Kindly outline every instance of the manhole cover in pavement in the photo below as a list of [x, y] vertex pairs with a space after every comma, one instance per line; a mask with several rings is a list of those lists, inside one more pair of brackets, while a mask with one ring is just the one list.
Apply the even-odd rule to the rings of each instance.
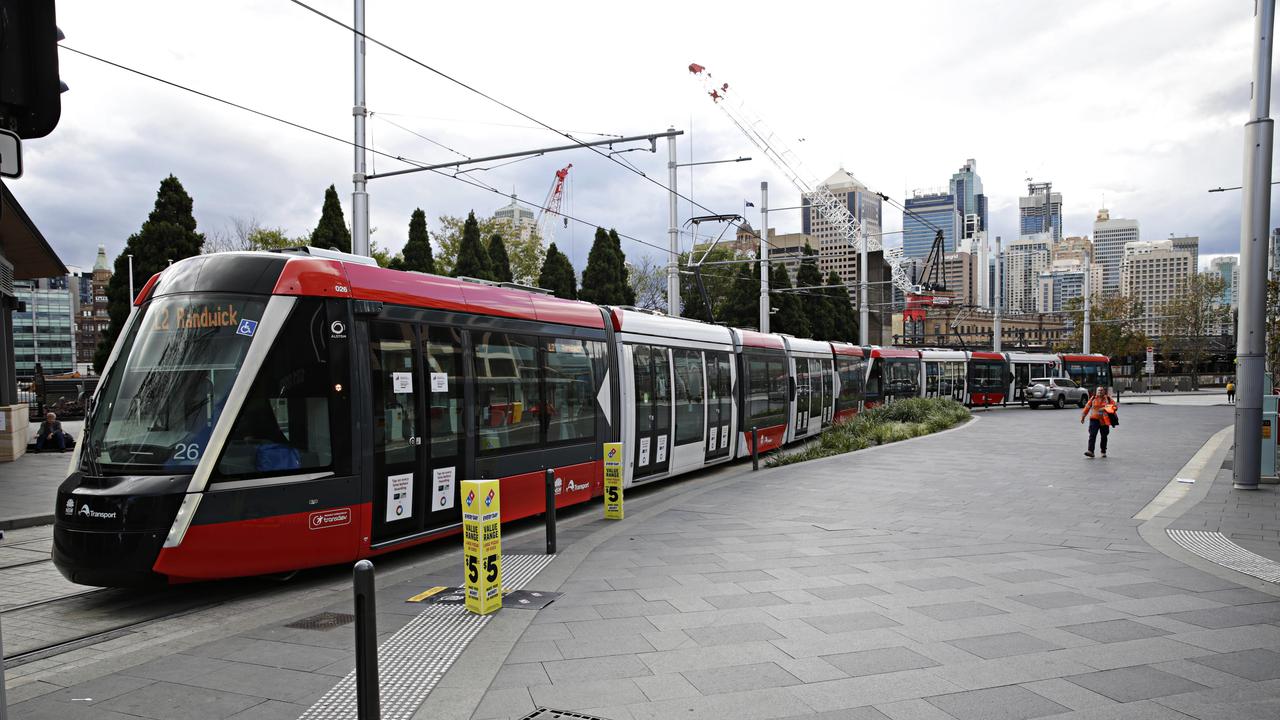
[[1233, 459], [1229, 458], [1224, 460], [1221, 466], [1221, 470], [1234, 470], [1234, 463]]
[[533, 712], [519, 719], [522, 720], [554, 720], [562, 718], [573, 720], [607, 720], [603, 718], [570, 711], [557, 710], [546, 708], [539, 708]]
[[319, 630], [323, 631], [349, 624], [355, 619], [353, 614], [344, 613], [322, 612], [285, 625], [285, 627], [298, 629]]

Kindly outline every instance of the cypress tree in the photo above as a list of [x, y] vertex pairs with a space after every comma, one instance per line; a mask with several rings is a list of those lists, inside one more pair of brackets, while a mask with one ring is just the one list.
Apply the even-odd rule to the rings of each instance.
[[605, 305], [629, 305], [634, 303], [634, 292], [626, 281], [627, 275], [625, 264], [625, 257], [620, 250], [620, 242], [615, 232], [608, 232], [601, 228], [597, 228], [594, 239], [583, 274], [579, 298], [593, 303]]
[[469, 277], [489, 280], [493, 279], [487, 252], [481, 240], [479, 226], [472, 210], [464, 223], [462, 235], [459, 244], [456, 261], [452, 275], [456, 277]]
[[759, 306], [760, 288], [757, 263], [745, 263], [739, 267], [724, 304], [722, 321], [731, 326], [741, 328], [759, 328]]
[[492, 279], [499, 282], [515, 282], [506, 248], [501, 236], [495, 233], [491, 237], [487, 247], [487, 251]]
[[856, 344], [858, 340], [857, 319], [848, 290], [835, 271], [831, 271], [828, 275], [826, 281], [827, 287], [825, 291], [830, 298], [830, 312], [833, 319], [833, 334], [830, 339]]
[[635, 306], [636, 302], [635, 288], [630, 284], [628, 266], [625, 254], [622, 250], [620, 239], [616, 229], [610, 229], [609, 236], [614, 251], [617, 257], [617, 264], [618, 272], [617, 281], [621, 288], [623, 297], [622, 304]]
[[346, 225], [338, 195], [334, 185], [330, 185], [325, 192], [321, 216], [319, 221], [310, 238], [310, 244], [315, 247], [332, 249], [349, 253], [352, 248], [352, 240], [350, 231]]
[[402, 252], [402, 256], [393, 260], [391, 266], [395, 269], [415, 271], [434, 274], [436, 270], [428, 233], [424, 211], [419, 208], [414, 210], [409, 223], [408, 234], [408, 240]]
[[160, 182], [154, 207], [138, 233], [128, 238], [125, 248], [115, 259], [113, 275], [107, 286], [109, 326], [95, 352], [94, 363], [97, 372], [101, 372], [128, 316], [133, 299], [129, 294], [128, 255], [132, 254], [135, 282], [134, 292], [138, 292], [151, 276], [167, 267], [169, 263], [200, 254], [204, 243], [204, 235], [197, 232], [192, 200], [176, 177], [170, 175]]
[[777, 310], [771, 315], [770, 328], [772, 332], [784, 333], [799, 337], [810, 337], [810, 320], [803, 311], [799, 296], [793, 292], [786, 292], [793, 287], [784, 264], [778, 263], [772, 267], [770, 272], [771, 308]]
[[821, 340], [828, 340], [834, 336], [834, 320], [830, 298], [822, 287], [823, 278], [818, 266], [817, 255], [807, 243], [803, 252], [802, 263], [797, 273], [796, 286], [802, 288], [813, 288], [798, 292], [797, 300], [802, 312], [809, 319], [811, 338]]
[[568, 257], [559, 251], [554, 242], [548, 247], [537, 283], [539, 287], [552, 291], [555, 296], [564, 299], [577, 299], [576, 275]]

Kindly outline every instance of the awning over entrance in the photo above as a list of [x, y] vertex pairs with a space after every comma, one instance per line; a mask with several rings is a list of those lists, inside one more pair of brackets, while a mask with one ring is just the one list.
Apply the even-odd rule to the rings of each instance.
[[14, 280], [52, 277], [64, 275], [69, 271], [58, 257], [40, 231], [34, 224], [6, 185], [0, 182], [0, 252], [14, 267]]

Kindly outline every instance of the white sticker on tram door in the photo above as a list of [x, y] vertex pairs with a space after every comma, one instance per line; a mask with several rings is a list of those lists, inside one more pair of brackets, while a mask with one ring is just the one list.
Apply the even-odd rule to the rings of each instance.
[[393, 394], [407, 394], [413, 392], [413, 386], [412, 373], [408, 372], [393, 372], [392, 376]]
[[448, 392], [448, 377], [447, 373], [439, 372], [433, 372], [430, 374], [431, 392]]
[[650, 438], [646, 437], [640, 439], [639, 448], [639, 458], [638, 463], [641, 467], [649, 464]]
[[455, 489], [455, 468], [449, 467], [447, 468], [437, 468], [433, 470], [433, 488], [432, 511], [451, 509], [454, 505]]
[[667, 436], [664, 435], [657, 438], [657, 449], [655, 463], [661, 463], [666, 460], [667, 442]]
[[723, 425], [721, 431], [721, 437], [720, 448], [723, 449], [728, 446], [729, 438], [729, 425]]
[[413, 513], [412, 499], [413, 491], [413, 473], [388, 476], [387, 485], [386, 522], [391, 522], [411, 518]]
[[709, 431], [709, 438], [708, 447], [709, 451], [713, 451], [717, 449], [717, 439], [718, 427], [712, 427]]

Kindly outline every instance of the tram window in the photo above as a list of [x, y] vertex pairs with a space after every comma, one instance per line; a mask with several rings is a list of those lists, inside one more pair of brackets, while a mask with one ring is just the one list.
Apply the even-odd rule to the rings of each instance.
[[837, 359], [837, 366], [840, 378], [840, 385], [839, 400], [841, 408], [856, 407], [862, 388], [865, 369], [864, 361], [841, 357]]
[[788, 375], [784, 359], [760, 356], [747, 356], [748, 391], [747, 402], [748, 420], [759, 426], [778, 424], [783, 422], [788, 394]]
[[[425, 343], [428, 400], [428, 413], [431, 443], [431, 456], [436, 459], [454, 456], [459, 452], [459, 440], [463, 431], [463, 372], [461, 348], [461, 331], [451, 328], [431, 327], [426, 334]], [[445, 391], [438, 391], [434, 379], [443, 373], [447, 383]]]
[[1005, 366], [998, 362], [972, 362], [971, 367], [971, 381], [975, 389], [984, 390], [997, 389], [1003, 385], [1005, 374]]
[[333, 386], [336, 381], [330, 361], [326, 315], [322, 300], [301, 299], [274, 344], [245, 399], [218, 464], [215, 478], [240, 478], [310, 470], [334, 470], [332, 428], [341, 426], [331, 422]]
[[940, 387], [940, 380], [942, 372], [942, 364], [938, 362], [925, 362], [925, 371], [926, 395], [930, 397], [938, 396]]
[[573, 339], [557, 339], [546, 340], [546, 373], [548, 432], [547, 441], [551, 443], [594, 438], [596, 415], [595, 384], [593, 374], [593, 358], [589, 346], [597, 343]]
[[119, 359], [103, 382], [86, 441], [85, 461], [107, 472], [156, 473], [191, 472], [207, 449], [208, 441], [252, 341], [250, 336], [236, 334], [241, 320], [260, 320], [265, 307], [264, 299], [199, 293], [160, 297], [146, 304], [122, 344]]
[[539, 445], [542, 411], [537, 346], [535, 338], [495, 332], [478, 332], [473, 335], [475, 352], [476, 408], [480, 452], [533, 447]]
[[806, 381], [809, 386], [810, 392], [809, 412], [811, 417], [815, 416], [821, 419], [823, 378], [821, 361], [816, 359], [807, 360], [808, 368], [808, 376]]
[[891, 395], [916, 395], [918, 391], [918, 375], [919, 369], [917, 363], [910, 361], [890, 360], [885, 363], [887, 373], [886, 388]]
[[877, 361], [873, 359], [865, 385], [865, 394], [866, 398], [875, 399], [879, 399], [882, 394], [881, 388], [883, 375], [884, 360]]
[[676, 414], [675, 443], [678, 445], [702, 441], [704, 427], [704, 389], [702, 359], [702, 352], [694, 350], [675, 350]]

